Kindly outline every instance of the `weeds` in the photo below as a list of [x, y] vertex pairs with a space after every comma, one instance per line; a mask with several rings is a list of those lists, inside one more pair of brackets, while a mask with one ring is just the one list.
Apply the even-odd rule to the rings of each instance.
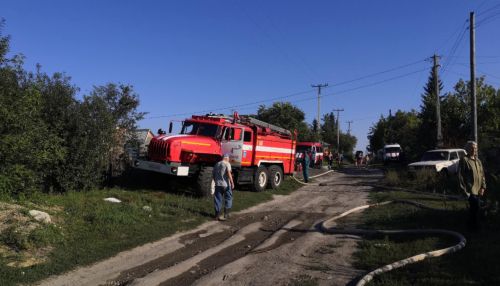
[[[358, 227], [373, 229], [403, 229], [438, 228], [456, 231], [466, 235], [467, 243], [465, 248], [456, 253], [431, 259], [386, 273], [376, 277], [372, 285], [500, 285], [500, 265], [497, 261], [500, 250], [500, 246], [497, 242], [500, 238], [500, 215], [491, 215], [483, 219], [483, 228], [481, 233], [470, 232], [466, 230], [467, 214], [467, 204], [463, 201], [447, 201], [448, 211], [438, 211], [424, 210], [406, 206], [394, 205], [366, 210], [363, 214], [363, 223]], [[359, 245], [358, 251], [355, 255], [355, 266], [360, 269], [371, 270], [392, 262], [420, 253], [442, 248], [457, 243], [446, 237], [412, 236], [366, 237]], [[373, 192], [370, 198], [372, 202], [397, 199], [409, 199], [435, 207], [442, 207], [442, 200], [424, 193], [420, 194], [401, 192], [381, 192]]]
[[[12, 225], [0, 232], [0, 246], [7, 245], [9, 249], [16, 249], [11, 256], [0, 255], [0, 285], [29, 284], [54, 274], [58, 274], [78, 266], [83, 266], [114, 255], [119, 252], [145, 243], [154, 241], [177, 232], [193, 228], [210, 219], [213, 214], [213, 203], [211, 199], [198, 198], [184, 193], [168, 193], [159, 190], [161, 186], [156, 186], [154, 191], [138, 189], [127, 190], [116, 188], [83, 192], [71, 192], [60, 195], [37, 194], [30, 198], [24, 198], [14, 202], [23, 206], [18, 212], [27, 216], [27, 209], [37, 208], [50, 211], [55, 225], [43, 225], [21, 233], [20, 229], [26, 229], [26, 224]], [[233, 211], [241, 210], [272, 199], [273, 195], [287, 195], [301, 186], [297, 183], [289, 179], [284, 181], [282, 187], [278, 190], [258, 193], [238, 190], [234, 192]], [[41, 264], [32, 265], [20, 263], [28, 258], [38, 257], [35, 254], [49, 248]], [[115, 204], [103, 201], [107, 197], [116, 197], [123, 203]]]

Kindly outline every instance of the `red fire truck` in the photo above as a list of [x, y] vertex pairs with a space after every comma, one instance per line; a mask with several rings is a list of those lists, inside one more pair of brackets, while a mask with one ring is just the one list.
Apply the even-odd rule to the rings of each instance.
[[[209, 114], [202, 116], [194, 115], [183, 122], [181, 133], [177, 135], [160, 134], [152, 139], [149, 145], [147, 158], [135, 162], [135, 168], [177, 176], [190, 176], [196, 179], [198, 189], [201, 194], [207, 196], [211, 193], [212, 172], [214, 164], [220, 160], [223, 154], [229, 153], [235, 182], [237, 185], [252, 184], [254, 191], [262, 191], [267, 187], [275, 189], [281, 185], [285, 175], [292, 173], [294, 168], [296, 135], [285, 129], [258, 120], [247, 116], [240, 116], [235, 112], [233, 116], [229, 116]], [[172, 133], [172, 122], [168, 131]]]
[[296, 149], [297, 156], [302, 156], [302, 154], [308, 151], [311, 152], [311, 155], [314, 155], [314, 158], [311, 158], [311, 167], [321, 167], [323, 162], [323, 150], [324, 152], [322, 143], [318, 142], [298, 142], [296, 148]]

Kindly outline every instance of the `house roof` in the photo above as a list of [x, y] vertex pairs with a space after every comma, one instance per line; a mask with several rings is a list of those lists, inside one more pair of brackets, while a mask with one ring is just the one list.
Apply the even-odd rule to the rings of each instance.
[[147, 140], [148, 134], [154, 135], [153, 134], [150, 129], [137, 129], [136, 131], [135, 129], [135, 134], [138, 140], [143, 142]]

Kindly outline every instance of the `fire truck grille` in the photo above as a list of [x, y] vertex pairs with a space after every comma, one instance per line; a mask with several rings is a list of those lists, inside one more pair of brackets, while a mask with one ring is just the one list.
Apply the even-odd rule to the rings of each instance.
[[153, 160], [157, 161], [166, 160], [167, 154], [167, 149], [168, 145], [166, 142], [159, 140], [152, 140], [149, 146], [148, 151], [148, 157]]

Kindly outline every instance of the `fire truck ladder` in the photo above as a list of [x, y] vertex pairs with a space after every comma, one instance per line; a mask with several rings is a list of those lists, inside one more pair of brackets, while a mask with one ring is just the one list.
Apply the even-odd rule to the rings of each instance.
[[273, 131], [276, 132], [290, 136], [293, 134], [290, 131], [280, 127], [261, 121], [251, 117], [245, 116], [240, 116], [240, 121], [255, 125], [264, 128], [268, 128]]

